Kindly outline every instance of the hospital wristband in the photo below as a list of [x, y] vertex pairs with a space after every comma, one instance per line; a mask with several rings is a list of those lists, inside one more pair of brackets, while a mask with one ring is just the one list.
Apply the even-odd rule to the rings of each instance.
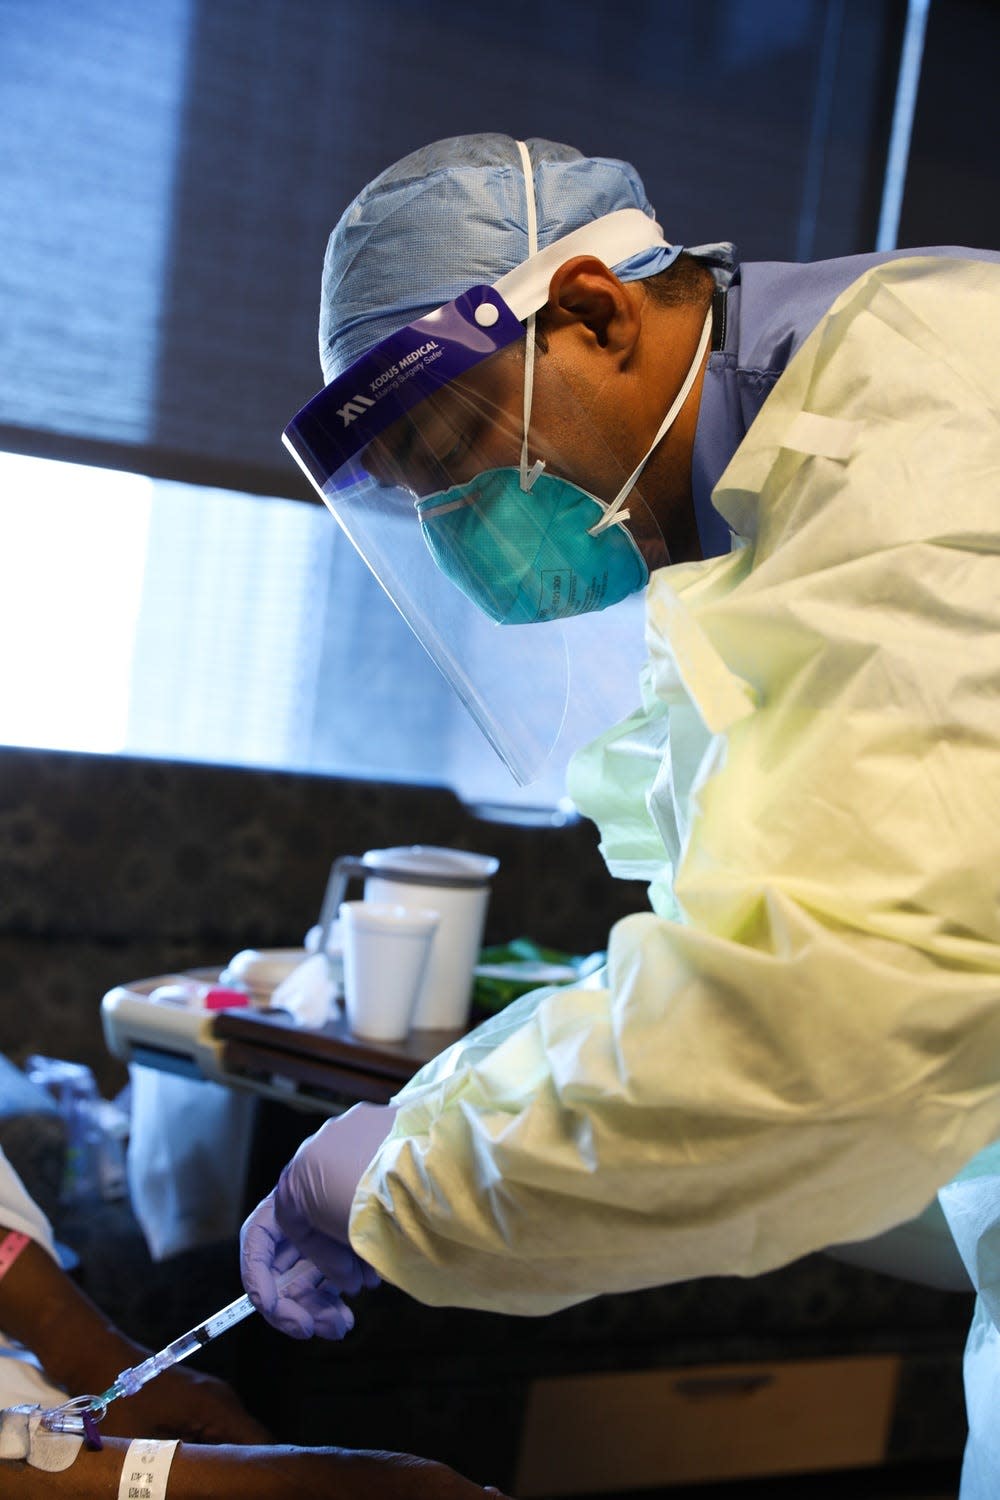
[[32, 1242], [30, 1236], [18, 1231], [8, 1231], [0, 1241], [0, 1281], [6, 1275], [26, 1247]]
[[176, 1440], [160, 1441], [149, 1439], [134, 1439], [127, 1450], [119, 1485], [117, 1500], [164, 1500], [170, 1466], [178, 1444]]

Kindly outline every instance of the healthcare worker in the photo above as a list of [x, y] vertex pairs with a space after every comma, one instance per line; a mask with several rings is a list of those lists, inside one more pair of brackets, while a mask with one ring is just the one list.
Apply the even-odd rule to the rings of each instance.
[[[285, 439], [339, 521], [520, 780], [529, 779], [551, 748], [565, 704], [588, 703], [601, 733], [573, 759], [568, 789], [597, 827], [611, 872], [649, 881], [650, 907], [614, 927], [601, 987], [541, 990], [525, 997], [424, 1068], [389, 1107], [357, 1106], [308, 1139], [243, 1230], [243, 1280], [263, 1314], [290, 1334], [310, 1335], [315, 1311], [278, 1292], [275, 1278], [300, 1256], [327, 1272], [330, 1305], [374, 1271], [425, 1302], [540, 1315], [599, 1294], [713, 1274], [756, 1275], [820, 1248], [866, 1239], [913, 1217], [1000, 1132], [1000, 493], [1000, 354], [995, 337], [1000, 270], [990, 252], [935, 248], [809, 264], [737, 264], [730, 245], [681, 248], [665, 241], [633, 168], [544, 141], [484, 135], [437, 142], [385, 171], [350, 205], [329, 239], [319, 342], [327, 386], [292, 422]], [[600, 648], [609, 614], [644, 589], [647, 661], [627, 720], [601, 719], [620, 685]]]

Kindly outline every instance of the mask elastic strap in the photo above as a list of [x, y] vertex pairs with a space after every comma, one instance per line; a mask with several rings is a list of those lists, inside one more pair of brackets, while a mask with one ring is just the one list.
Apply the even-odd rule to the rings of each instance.
[[[533, 311], [527, 318], [523, 403], [523, 424], [520, 460], [520, 489], [525, 492], [529, 491], [544, 468], [544, 460], [538, 460], [529, 470], [528, 457], [528, 437], [533, 397], [533, 385], [535, 354], [535, 326], [536, 316]], [[517, 141], [525, 181], [528, 260], [537, 254], [537, 217], [532, 168], [529, 151], [525, 142]]]
[[648, 461], [675, 421], [685, 403], [696, 380], [711, 337], [712, 323], [712, 313], [710, 308], [705, 320], [695, 355], [679, 391], [660, 425], [650, 447], [622, 488], [596, 524], [587, 530], [589, 535], [596, 536], [617, 520], [628, 520], [628, 513], [621, 508], [640, 477]]

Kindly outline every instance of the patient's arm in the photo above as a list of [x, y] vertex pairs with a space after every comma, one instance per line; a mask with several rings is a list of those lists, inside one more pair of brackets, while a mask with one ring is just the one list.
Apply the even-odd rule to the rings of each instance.
[[[108, 1387], [120, 1371], [142, 1360], [151, 1352], [122, 1334], [37, 1243], [28, 1244], [0, 1282], [0, 1329], [32, 1350], [40, 1361], [49, 1380], [73, 1396], [99, 1393]], [[168, 1371], [135, 1396], [110, 1406], [104, 1430], [121, 1435], [187, 1437], [197, 1442], [264, 1442], [268, 1436], [266, 1429], [252, 1418], [229, 1387], [215, 1378], [184, 1368]]]
[[[322, 1496], [324, 1500], [483, 1500], [500, 1492], [474, 1484], [442, 1465], [402, 1454], [332, 1449], [307, 1449], [273, 1446], [203, 1446], [184, 1444], [177, 1448], [169, 1471], [167, 1500], [302, 1500], [302, 1496]], [[0, 1461], [0, 1493], [12, 1500], [115, 1500], [128, 1442], [110, 1437], [100, 1452], [81, 1451], [72, 1466], [58, 1473], [43, 1472], [19, 1461]]]
[[[38, 1243], [32, 1242], [25, 1248], [0, 1283], [0, 1326], [8, 1335], [29, 1347], [37, 1356], [52, 1381], [69, 1389], [73, 1393], [103, 1389], [102, 1380], [108, 1385], [120, 1369], [135, 1361], [139, 1347], [122, 1335]], [[0, 1236], [7, 1232], [0, 1224]]]

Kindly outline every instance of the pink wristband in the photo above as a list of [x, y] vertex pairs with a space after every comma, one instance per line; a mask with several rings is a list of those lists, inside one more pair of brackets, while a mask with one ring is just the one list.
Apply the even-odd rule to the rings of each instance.
[[29, 1236], [17, 1231], [9, 1231], [0, 1241], [0, 1281], [4, 1278], [25, 1248], [32, 1242]]

